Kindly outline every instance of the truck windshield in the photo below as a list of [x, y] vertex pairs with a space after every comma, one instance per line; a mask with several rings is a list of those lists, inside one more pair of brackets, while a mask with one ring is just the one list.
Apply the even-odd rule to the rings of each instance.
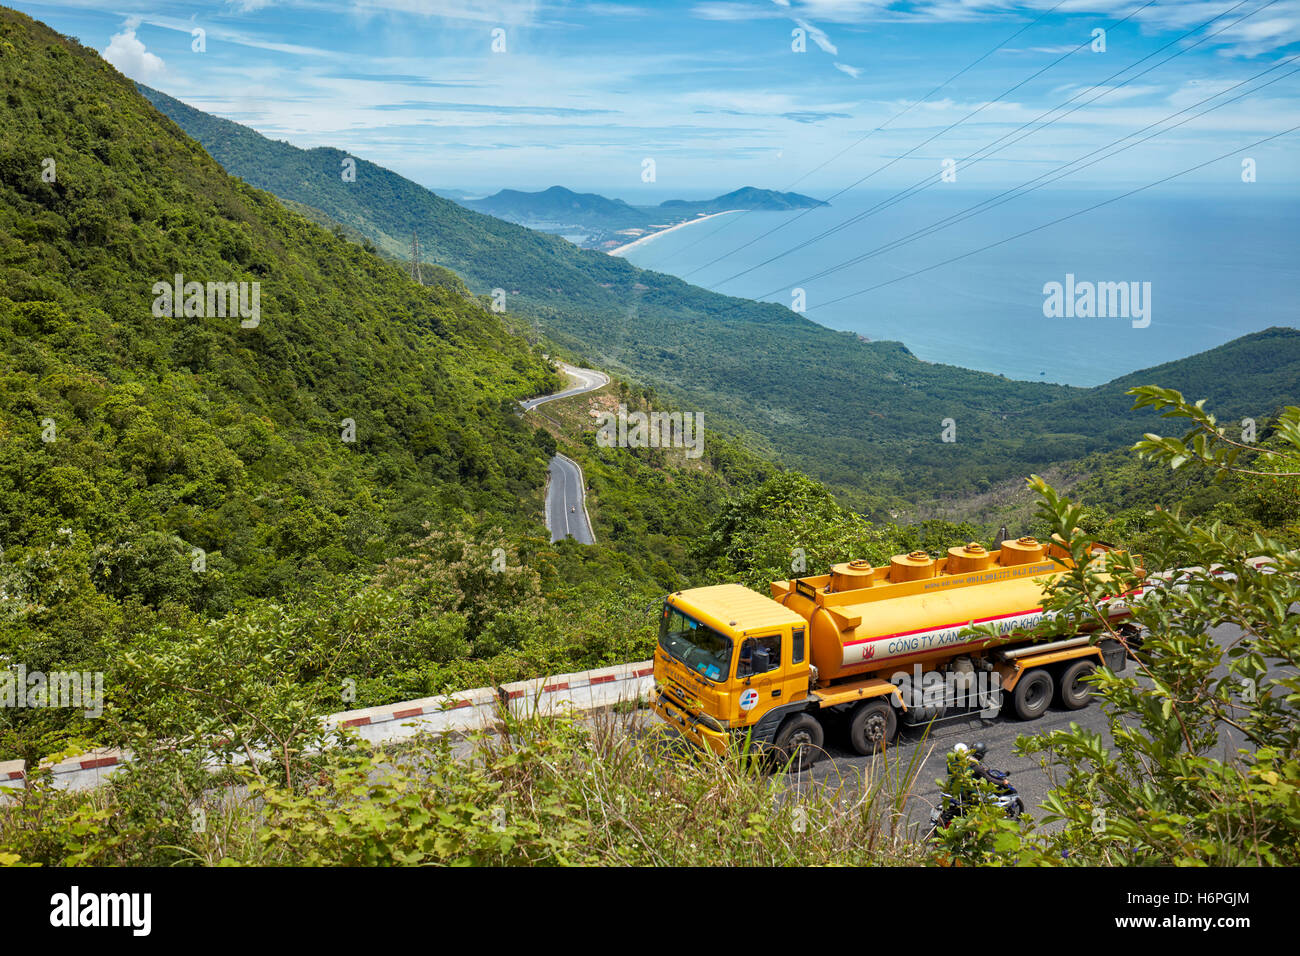
[[712, 681], [721, 681], [730, 669], [732, 642], [729, 638], [692, 619], [671, 606], [665, 604], [660, 624], [659, 645], [667, 653], [692, 670]]

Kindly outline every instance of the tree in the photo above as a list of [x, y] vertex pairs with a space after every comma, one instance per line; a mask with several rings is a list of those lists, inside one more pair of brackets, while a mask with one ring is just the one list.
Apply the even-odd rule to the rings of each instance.
[[[1046, 822], [1063, 822], [1065, 827], [1046, 836], [1026, 826], [1019, 851], [1020, 861], [1147, 865], [1300, 864], [1300, 732], [1294, 708], [1300, 699], [1300, 618], [1289, 611], [1300, 597], [1300, 556], [1272, 538], [1242, 532], [1221, 523], [1188, 520], [1176, 510], [1154, 514], [1156, 547], [1145, 556], [1146, 570], [1131, 553], [1092, 553], [1089, 538], [1079, 527], [1082, 510], [1034, 475], [1041, 514], [1068, 547], [1076, 567], [1053, 584], [1046, 606], [1124, 644], [1134, 667], [1122, 675], [1101, 668], [1092, 679], [1108, 721], [1113, 748], [1099, 734], [1077, 727], [1018, 740], [1021, 753], [1040, 753], [1065, 768], [1065, 780], [1048, 794]], [[1151, 406], [1193, 425], [1180, 439], [1149, 434], [1134, 449], [1173, 468], [1200, 466], [1264, 481], [1292, 476], [1276, 467], [1300, 447], [1300, 409], [1288, 408], [1279, 419], [1276, 435], [1287, 450], [1239, 442], [1202, 407], [1170, 389], [1134, 388], [1138, 406]], [[1108, 596], [1135, 590], [1130, 604], [1141, 642], [1114, 626], [1102, 607]], [[1177, 568], [1187, 554], [1194, 556], [1193, 567]]]

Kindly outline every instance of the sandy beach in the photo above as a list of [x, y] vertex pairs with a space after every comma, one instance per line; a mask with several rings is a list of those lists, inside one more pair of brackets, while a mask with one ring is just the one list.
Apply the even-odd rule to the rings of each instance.
[[673, 231], [720, 216], [740, 211], [741, 210], [725, 210], [720, 212], [685, 221], [641, 237], [631, 242], [608, 251], [608, 255], [621, 255], [630, 249]]

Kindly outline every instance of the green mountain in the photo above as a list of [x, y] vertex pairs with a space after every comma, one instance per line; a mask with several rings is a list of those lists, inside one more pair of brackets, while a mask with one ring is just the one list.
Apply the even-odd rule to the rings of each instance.
[[[0, 60], [8, 100], [0, 141], [0, 319], [3, 323], [3, 541], [41, 540], [65, 527], [73, 538], [138, 542], [145, 532], [176, 535], [213, 555], [249, 557], [254, 577], [272, 579], [320, 557], [318, 536], [338, 532], [324, 560], [346, 566], [378, 535], [463, 511], [525, 512], [537, 502], [547, 456], [510, 408], [515, 398], [544, 390], [557, 380], [541, 356], [453, 283], [420, 288], [394, 266], [290, 213], [270, 196], [233, 180], [196, 144], [154, 111], [132, 86], [98, 57], [7, 10], [3, 16], [4, 40], [18, 49]], [[260, 299], [257, 321], [219, 314], [211, 293], [199, 295], [190, 314], [160, 313], [158, 282], [169, 288], [178, 278], [197, 283], [242, 283]], [[126, 586], [123, 570], [111, 560], [101, 571]], [[348, 420], [355, 423], [355, 441], [342, 439]], [[223, 518], [199, 516], [213, 507]]]
[[596, 194], [580, 194], [559, 186], [554, 186], [544, 191], [531, 193], [505, 189], [483, 199], [461, 200], [461, 205], [515, 223], [549, 223], [613, 228], [642, 227], [651, 224], [651, 217], [647, 213], [620, 200], [612, 200]]
[[[272, 683], [309, 689], [323, 712], [635, 658], [646, 651], [644, 603], [684, 579], [685, 534], [696, 534], [728, 491], [723, 469], [746, 475], [754, 458], [719, 444], [687, 473], [648, 460], [633, 472], [611, 457], [596, 480], [608, 504], [596, 525], [617, 544], [639, 531], [657, 550], [551, 545], [542, 522], [542, 496], [555, 439], [518, 410], [517, 400], [562, 386], [542, 354], [445, 269], [430, 268], [426, 287], [410, 281], [401, 266], [299, 216], [271, 195], [233, 178], [97, 54], [19, 13], [0, 7], [0, 83], [5, 97], [0, 143], [0, 667], [104, 672], [110, 707], [141, 653], [184, 656], [207, 641], [251, 654], [234, 671], [271, 667]], [[0, 759], [41, 756], [80, 738], [97, 740], [107, 727], [66, 708], [0, 708]], [[356, 697], [340, 700], [339, 681], [354, 683]]]
[[[395, 256], [404, 256], [416, 231], [428, 258], [462, 274], [477, 293], [501, 288], [511, 309], [527, 316], [544, 336], [583, 359], [650, 386], [682, 409], [703, 412], [711, 427], [743, 432], [749, 445], [832, 485], [846, 500], [879, 515], [922, 499], [966, 494], [1061, 461], [1135, 441], [1156, 420], [1150, 412], [1132, 413], [1121, 394], [1126, 380], [1150, 380], [1144, 372], [1096, 390], [1029, 382], [919, 360], [898, 342], [866, 342], [852, 334], [831, 331], [779, 305], [724, 296], [456, 205], [384, 168], [358, 158], [356, 182], [345, 182], [338, 173], [347, 154], [331, 149], [304, 150], [262, 136], [246, 127], [202, 113], [156, 91], [144, 90], [151, 100], [205, 146], [226, 169], [290, 202], [304, 204]], [[1300, 331], [1276, 328], [1160, 368], [1160, 383], [1185, 390], [1235, 416], [1300, 401]], [[943, 442], [944, 422], [954, 422], [956, 442]]]
[[[536, 228], [551, 224], [594, 227], [611, 230], [674, 223], [701, 214], [733, 210], [787, 211], [828, 204], [800, 194], [745, 187], [709, 200], [668, 200], [656, 206], [633, 206], [623, 201], [588, 193], [578, 193], [560, 186], [553, 186], [541, 192], [523, 192], [507, 188], [482, 199], [457, 199], [462, 206], [508, 221]], [[146, 89], [146, 95], [162, 97], [155, 91]]]
[[761, 189], [753, 187], [744, 187], [710, 200], [696, 201], [672, 200], [662, 202], [658, 208], [672, 212], [711, 213], [730, 210], [784, 211], [830, 205], [826, 202], [796, 193]]

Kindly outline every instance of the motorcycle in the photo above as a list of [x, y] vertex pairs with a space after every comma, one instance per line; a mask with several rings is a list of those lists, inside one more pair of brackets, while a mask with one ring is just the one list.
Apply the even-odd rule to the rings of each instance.
[[975, 791], [955, 797], [941, 789], [941, 802], [931, 811], [929, 837], [934, 838], [940, 830], [949, 826], [956, 817], [963, 816], [975, 799], [1002, 808], [1009, 818], [1015, 819], [1025, 812], [1024, 804], [1016, 789], [1011, 783], [1007, 772], [984, 767], [982, 760], [987, 750], [986, 745], [979, 743], [972, 748], [962, 744], [955, 745], [953, 755], [970, 755], [972, 776], [985, 779], [994, 786], [995, 792], [991, 794]]

